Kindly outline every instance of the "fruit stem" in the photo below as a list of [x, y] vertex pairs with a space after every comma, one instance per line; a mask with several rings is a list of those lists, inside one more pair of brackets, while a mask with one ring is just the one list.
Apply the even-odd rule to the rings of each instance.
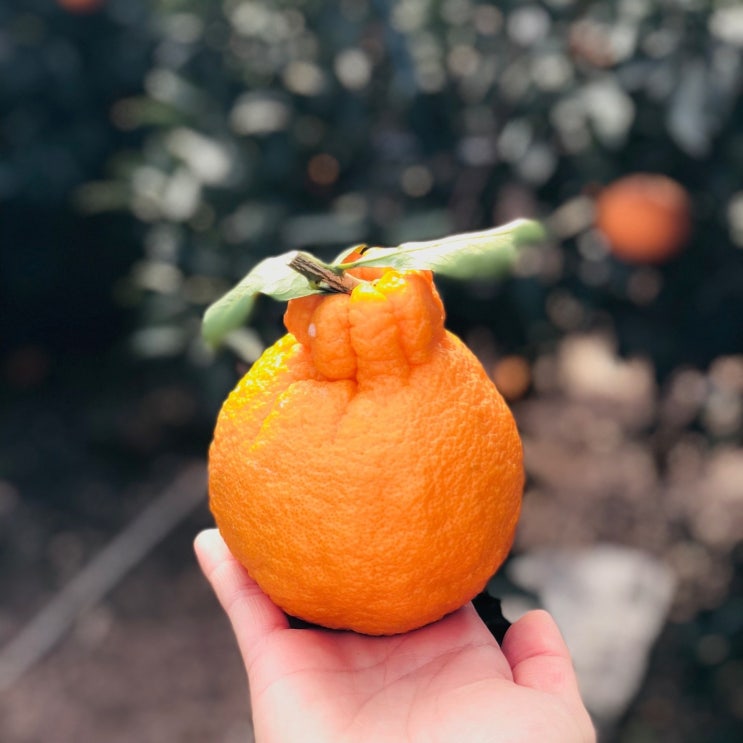
[[304, 253], [299, 253], [289, 262], [289, 267], [296, 271], [309, 280], [317, 288], [329, 293], [351, 293], [354, 287], [364, 282], [354, 277], [349, 274], [337, 269], [333, 269], [321, 263], [311, 255]]

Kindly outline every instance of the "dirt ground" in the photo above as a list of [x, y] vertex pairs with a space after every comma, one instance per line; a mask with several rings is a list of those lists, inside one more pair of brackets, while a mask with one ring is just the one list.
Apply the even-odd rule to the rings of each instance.
[[[190, 536], [207, 520], [204, 512], [184, 525], [126, 579], [105, 601], [83, 615], [60, 645], [6, 693], [0, 705], [2, 739], [10, 743], [53, 741], [61, 743], [87, 740], [114, 743], [136, 740], [146, 743], [159, 741], [220, 742], [252, 741], [246, 679], [228, 625], [189, 554]], [[176, 556], [183, 559], [178, 568]]]
[[[531, 394], [513, 406], [525, 441], [528, 481], [516, 555], [538, 547], [582, 545], [606, 541], [640, 547], [671, 565], [680, 582], [671, 613], [652, 654], [649, 672], [632, 705], [603, 739], [612, 743], [651, 743], [670, 740], [733, 743], [743, 732], [743, 550], [741, 546], [741, 450], [735, 437], [712, 443], [685, 420], [661, 419], [672, 388], [659, 390], [648, 377], [623, 398], [622, 375], [634, 373], [614, 360], [613, 380], [607, 389], [588, 389], [562, 351], [536, 369]], [[204, 501], [102, 599], [78, 618], [56, 647], [0, 696], [0, 738], [4, 743], [153, 742], [235, 743], [252, 740], [247, 684], [229, 627], [197, 568], [190, 548], [194, 534], [212, 523]], [[61, 588], [160, 492], [192, 457], [202, 456], [208, 438], [207, 415], [191, 403], [191, 391], [177, 374], [133, 377], [129, 397], [110, 398], [104, 390], [91, 394], [90, 387], [72, 385], [64, 397], [52, 392], [23, 396], [5, 406], [0, 435], [3, 468], [0, 483], [0, 651]], [[600, 353], [594, 345], [581, 353]]]

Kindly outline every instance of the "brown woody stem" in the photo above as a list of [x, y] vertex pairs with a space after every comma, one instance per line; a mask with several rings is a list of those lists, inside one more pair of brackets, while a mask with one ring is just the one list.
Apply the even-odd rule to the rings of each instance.
[[289, 267], [298, 272], [323, 291], [334, 293], [351, 293], [354, 287], [364, 282], [344, 272], [338, 273], [316, 261], [311, 255], [299, 253], [289, 262]]

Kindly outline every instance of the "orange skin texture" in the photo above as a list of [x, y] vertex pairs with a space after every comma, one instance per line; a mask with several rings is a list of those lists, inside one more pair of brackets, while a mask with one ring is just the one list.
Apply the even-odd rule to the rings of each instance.
[[509, 553], [519, 515], [524, 475], [521, 443], [512, 414], [477, 360], [459, 339], [444, 329], [444, 309], [429, 273], [359, 268], [352, 273], [368, 280], [348, 294], [316, 295], [290, 301], [284, 318], [289, 332], [263, 354], [226, 400], [218, 418], [209, 459], [210, 508], [229, 549], [272, 600], [289, 614], [323, 626], [374, 635], [397, 634], [421, 627], [461, 607], [482, 590]]
[[690, 199], [685, 189], [675, 181], [665, 176], [657, 174], [636, 173], [620, 179], [609, 185], [599, 194], [596, 204], [596, 225], [607, 239], [612, 253], [621, 259], [629, 262], [659, 264], [671, 259], [685, 246], [691, 230]]

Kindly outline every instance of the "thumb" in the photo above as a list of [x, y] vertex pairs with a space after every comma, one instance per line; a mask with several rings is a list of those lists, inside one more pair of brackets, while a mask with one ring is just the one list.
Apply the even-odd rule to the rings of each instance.
[[583, 708], [576, 676], [569, 651], [555, 622], [545, 610], [529, 611], [508, 629], [502, 644], [502, 650], [512, 669], [514, 680], [516, 684], [562, 698], [572, 706], [576, 704]]
[[230, 552], [217, 529], [207, 529], [198, 534], [194, 542], [194, 549], [202, 571], [212, 587], [222, 607], [229, 618], [243, 657], [247, 661], [252, 657], [254, 648], [266, 636], [276, 630], [288, 628], [288, 621], [284, 613], [267, 597]]

